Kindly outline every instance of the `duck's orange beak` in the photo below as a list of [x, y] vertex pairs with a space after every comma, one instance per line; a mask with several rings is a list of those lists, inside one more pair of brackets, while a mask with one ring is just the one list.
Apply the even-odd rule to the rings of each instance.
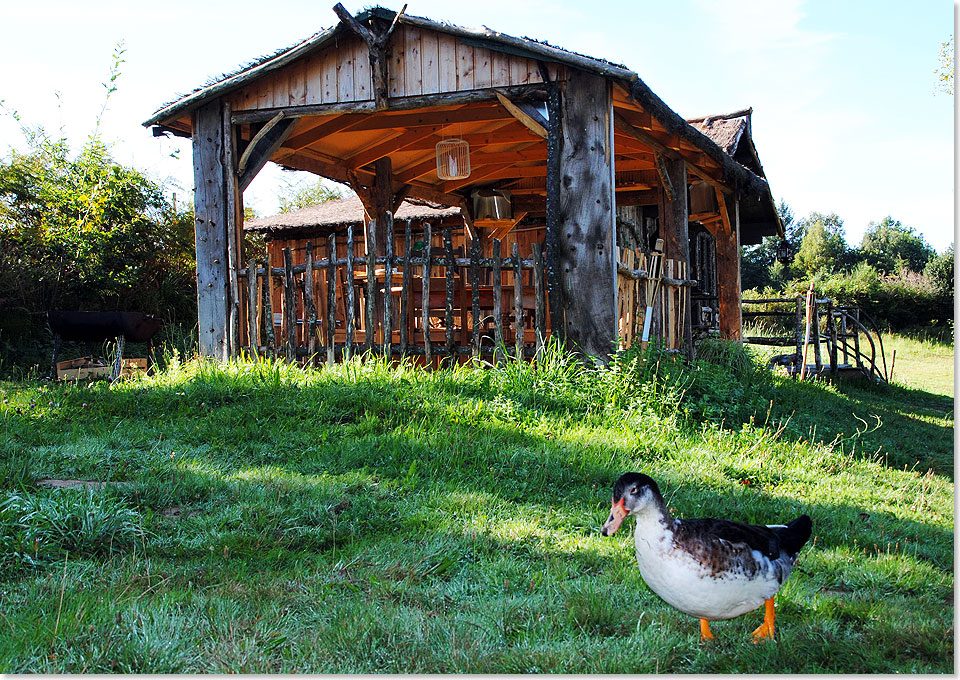
[[628, 513], [625, 508], [624, 503], [624, 497], [618, 501], [612, 503], [611, 513], [608, 519], [601, 528], [601, 533], [605, 536], [610, 536], [615, 533]]

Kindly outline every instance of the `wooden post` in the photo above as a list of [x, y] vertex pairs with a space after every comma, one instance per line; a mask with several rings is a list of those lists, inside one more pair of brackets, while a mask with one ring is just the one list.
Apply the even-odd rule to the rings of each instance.
[[407, 219], [405, 227], [404, 236], [404, 244], [403, 267], [401, 287], [400, 328], [400, 352], [401, 356], [406, 354], [408, 347], [408, 326], [410, 322], [411, 290], [412, 267], [411, 263], [412, 249], [411, 220]]
[[522, 359], [523, 355], [523, 337], [524, 333], [522, 319], [523, 314], [522, 305], [522, 273], [519, 250], [519, 245], [515, 240], [512, 245], [512, 254], [514, 270], [514, 324], [515, 336], [514, 340], [515, 348], [515, 359]]
[[535, 291], [535, 319], [534, 323], [536, 339], [536, 351], [539, 353], [543, 346], [545, 339], [545, 312], [544, 285], [544, 264], [540, 243], [532, 243], [532, 251], [534, 266], [533, 274]]
[[859, 307], [855, 307], [855, 321], [852, 336], [854, 342], [855, 358], [857, 367], [861, 369], [863, 368], [862, 355], [860, 345], [860, 338]]
[[564, 337], [563, 292], [560, 282], [559, 271], [559, 247], [561, 228], [560, 196], [561, 192], [561, 156], [563, 145], [562, 99], [559, 83], [550, 80], [546, 64], [539, 62], [540, 75], [547, 87], [547, 105], [548, 117], [546, 197], [545, 274], [549, 304], [550, 324], [551, 333]]
[[815, 297], [812, 302], [813, 306], [812, 313], [812, 329], [814, 344], [814, 357], [817, 375], [820, 374], [822, 367], [821, 350], [820, 333], [820, 321], [819, 306]]
[[272, 308], [272, 278], [269, 256], [265, 262], [265, 274], [262, 289], [264, 300], [263, 299], [264, 317], [266, 335], [265, 346], [265, 353], [267, 357], [273, 358], [275, 355], [275, 337], [274, 322]]
[[347, 289], [346, 293], [347, 297], [345, 308], [346, 312], [345, 319], [346, 329], [345, 354], [347, 358], [351, 358], [353, 351], [353, 342], [355, 323], [355, 318], [354, 263], [354, 243], [353, 224], [348, 224], [347, 230], [346, 277]]
[[796, 348], [795, 371], [795, 376], [801, 376], [803, 356], [803, 348], [802, 344], [804, 320], [803, 307], [804, 296], [798, 296], [796, 304], [795, 319], [795, 342]]
[[[605, 360], [614, 349], [617, 331], [616, 303], [617, 261], [612, 135], [612, 96], [610, 83], [602, 77], [569, 68], [565, 84], [562, 117], [561, 178], [559, 184], [559, 271], [564, 307], [564, 336], [578, 351]], [[548, 186], [548, 198], [553, 187]]]
[[227, 261], [229, 294], [228, 299], [228, 323], [229, 355], [234, 356], [240, 351], [240, 289], [237, 273], [242, 255], [242, 232], [243, 216], [242, 197], [236, 173], [236, 140], [235, 129], [231, 121], [232, 107], [228, 101], [224, 101], [222, 107], [224, 192], [226, 201], [225, 213], [227, 233]]
[[286, 360], [292, 362], [296, 359], [296, 308], [294, 284], [294, 278], [291, 249], [287, 247], [283, 249], [284, 265], [284, 322], [286, 329]]
[[309, 240], [306, 245], [305, 254], [304, 292], [304, 327], [307, 337], [308, 364], [313, 365], [316, 346], [316, 336], [315, 329], [317, 321], [317, 314], [313, 296], [313, 281], [314, 277], [313, 264], [313, 244]]
[[223, 159], [223, 142], [224, 138], [222, 108], [220, 99], [198, 108], [193, 115], [193, 153], [195, 186], [194, 207], [197, 270], [198, 336], [199, 351], [202, 355], [222, 360], [228, 359], [231, 351], [229, 322], [230, 284], [228, 249], [228, 215], [227, 192]]
[[[739, 200], [733, 200], [734, 213], [729, 221], [730, 229], [726, 228], [723, 221], [713, 223], [707, 227], [715, 239], [717, 274], [719, 318], [719, 328], [722, 336], [734, 340], [740, 340], [742, 333], [742, 323], [739, 222]], [[721, 205], [719, 210], [726, 210]]]
[[336, 234], [332, 232], [329, 237], [328, 246], [327, 279], [327, 313], [325, 318], [327, 343], [327, 365], [332, 366], [335, 361], [336, 299], [336, 259], [337, 255]]
[[374, 345], [377, 322], [376, 308], [377, 286], [375, 271], [376, 248], [374, 236], [376, 231], [375, 220], [371, 220], [367, 225], [366, 256], [366, 310], [364, 322], [365, 332], [365, 351], [371, 351]]
[[451, 229], [448, 225], [443, 231], [443, 239], [445, 256], [445, 341], [449, 365], [453, 365], [454, 353], [454, 279], [454, 258]]
[[[661, 156], [661, 164], [673, 188], [672, 199], [665, 190], [661, 192], [660, 224], [660, 234], [664, 241], [664, 256], [676, 262], [673, 266], [677, 272], [681, 263], [689, 264], [689, 221], [687, 197], [687, 171], [686, 162], [681, 159], [674, 159]], [[690, 309], [683, 309], [681, 315], [683, 322], [677, 345], [682, 346], [687, 353], [688, 357], [692, 357], [692, 326]]]
[[837, 375], [837, 331], [832, 298], [827, 303], [827, 322], [829, 337], [829, 356], [831, 375]]
[[247, 318], [248, 326], [248, 346], [251, 359], [257, 360], [258, 356], [258, 348], [259, 340], [258, 336], [259, 320], [259, 306], [258, 283], [257, 262], [252, 259], [247, 262], [248, 308]]
[[388, 358], [392, 357], [392, 295], [394, 242], [394, 233], [393, 214], [388, 210], [385, 214], [385, 229], [386, 235], [385, 252], [386, 256], [383, 299], [383, 341], [384, 353]]
[[472, 317], [472, 354], [475, 360], [480, 358], [480, 337], [481, 325], [479, 305], [479, 270], [480, 248], [479, 235], [475, 234], [471, 240], [470, 257], [470, 274]]
[[502, 349], [504, 342], [503, 338], [502, 319], [502, 291], [501, 272], [502, 268], [501, 247], [501, 239], [493, 238], [492, 243], [493, 273], [493, 310], [495, 334], [494, 363], [499, 364], [502, 358]]
[[430, 277], [431, 275], [431, 246], [432, 232], [430, 223], [424, 223], [424, 250], [423, 250], [424, 262], [422, 272], [422, 322], [424, 342], [424, 353], [427, 367], [430, 368], [432, 365], [429, 320]]

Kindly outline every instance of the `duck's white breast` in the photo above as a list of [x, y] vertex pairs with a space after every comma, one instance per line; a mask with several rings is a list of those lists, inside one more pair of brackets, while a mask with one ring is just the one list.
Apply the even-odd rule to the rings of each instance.
[[[659, 521], [638, 521], [635, 536], [636, 555], [640, 572], [647, 585], [668, 604], [690, 615], [711, 620], [732, 618], [759, 607], [780, 588], [780, 583], [770, 570], [764, 569], [751, 577], [733, 570], [714, 573], [674, 543], [672, 531]], [[760, 562], [770, 561], [754, 550], [752, 556]]]

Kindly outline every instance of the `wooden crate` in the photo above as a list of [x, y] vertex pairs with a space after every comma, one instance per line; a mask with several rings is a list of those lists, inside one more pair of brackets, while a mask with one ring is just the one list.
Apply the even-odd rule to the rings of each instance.
[[[57, 379], [62, 380], [70, 380], [75, 381], [109, 377], [111, 373], [112, 365], [101, 359], [87, 356], [64, 361], [57, 363]], [[147, 367], [147, 358], [124, 358], [121, 373], [121, 377], [130, 377], [136, 373], [145, 371]]]

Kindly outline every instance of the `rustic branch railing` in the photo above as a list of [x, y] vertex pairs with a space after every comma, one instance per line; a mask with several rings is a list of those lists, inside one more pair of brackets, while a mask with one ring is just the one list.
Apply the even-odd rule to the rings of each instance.
[[[433, 226], [425, 224], [421, 243], [414, 244], [409, 220], [405, 224], [402, 253], [394, 253], [394, 224], [388, 215], [385, 253], [378, 256], [372, 248], [365, 248], [365, 254], [355, 253], [353, 227], [347, 227], [345, 253], [341, 236], [332, 233], [321, 248], [321, 257], [314, 257], [314, 243], [306, 244], [305, 261], [294, 264], [291, 248], [283, 249], [283, 267], [250, 261], [236, 273], [242, 284], [245, 345], [250, 356], [283, 356], [288, 360], [325, 358], [328, 364], [353, 355], [358, 349], [379, 354], [422, 356], [428, 364], [435, 357], [489, 357], [498, 362], [509, 356], [530, 358], [542, 347], [547, 334], [546, 273], [539, 244], [532, 244], [532, 258], [522, 259], [515, 243], [511, 257], [500, 257], [501, 241], [492, 239], [493, 257], [481, 257], [477, 238], [471, 242], [469, 257], [459, 257], [454, 253], [450, 227], [443, 229], [441, 252], [433, 242]], [[504, 310], [503, 287], [513, 285], [512, 300]], [[374, 244], [375, 223], [368, 223], [365, 243]], [[504, 315], [510, 317], [511, 338], [504, 336]], [[431, 277], [439, 270], [443, 272], [442, 285]], [[280, 301], [281, 313], [273, 314], [274, 301]], [[489, 276], [490, 284], [482, 287], [480, 280]]]
[[687, 278], [688, 264], [678, 261], [664, 259], [662, 273], [659, 277], [650, 277], [650, 254], [622, 248], [617, 266], [618, 278], [618, 302], [619, 334], [622, 347], [628, 347], [641, 337], [641, 332], [645, 323], [649, 297], [653, 296], [651, 332], [650, 337], [662, 336], [668, 350], [680, 350], [683, 342], [683, 329], [687, 308], [686, 301], [691, 289], [698, 282]]
[[[866, 313], [857, 306], [840, 306], [829, 298], [816, 298], [811, 301], [811, 335], [810, 342], [813, 346], [813, 363], [805, 373], [809, 375], [829, 374], [838, 375], [841, 371], [856, 370], [883, 383], [888, 381], [888, 373], [880, 329]], [[790, 362], [790, 375], [799, 376], [804, 348], [804, 298], [743, 298], [743, 305], [788, 305], [793, 309], [743, 309], [744, 320], [771, 319], [775, 325], [777, 319], [783, 320], [781, 335], [749, 336], [743, 338], [744, 342], [758, 345], [792, 347], [794, 352], [773, 358], [777, 361]], [[860, 338], [869, 349], [864, 351]]]

